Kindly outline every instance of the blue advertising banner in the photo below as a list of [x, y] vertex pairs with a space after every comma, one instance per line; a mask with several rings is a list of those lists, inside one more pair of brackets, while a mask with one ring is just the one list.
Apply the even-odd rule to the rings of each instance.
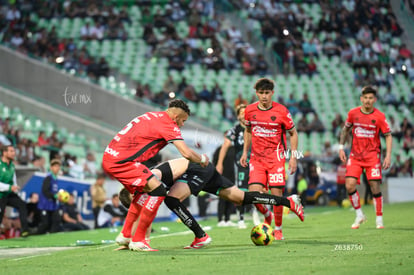
[[[91, 200], [90, 189], [91, 183], [86, 181], [78, 180], [73, 178], [61, 176], [58, 179], [58, 183], [59, 189], [63, 189], [69, 192], [74, 194], [76, 200], [77, 208], [80, 212], [84, 220], [93, 220], [93, 216]], [[32, 192], [40, 193], [41, 191], [43, 181], [47, 174], [45, 173], [35, 172], [23, 188], [20, 193], [21, 198], [26, 201]]]

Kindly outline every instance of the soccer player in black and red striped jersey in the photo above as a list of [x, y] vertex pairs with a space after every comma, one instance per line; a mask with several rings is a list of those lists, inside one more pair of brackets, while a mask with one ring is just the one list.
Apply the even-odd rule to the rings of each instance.
[[141, 163], [156, 155], [159, 151], [169, 143], [171, 143], [176, 147], [183, 157], [204, 167], [208, 165], [209, 161], [206, 155], [201, 155], [190, 149], [183, 140], [180, 129], [184, 124], [190, 114], [190, 109], [184, 101], [180, 100], [174, 100], [170, 102], [167, 110], [159, 112], [149, 112], [135, 118], [130, 122], [120, 131], [115, 136], [106, 148], [103, 157], [102, 167], [107, 174], [121, 182], [131, 194], [135, 194], [134, 201], [138, 201], [145, 192], [155, 197], [144, 206], [136, 233], [134, 235], [130, 244], [130, 248], [134, 250], [153, 250], [145, 241], [145, 232], [152, 222], [160, 205], [165, 198], [166, 194], [165, 188], [146, 166]]
[[[390, 128], [384, 114], [374, 107], [377, 91], [372, 86], [367, 86], [362, 89], [360, 98], [362, 106], [357, 107], [350, 110], [340, 137], [340, 143], [339, 156], [342, 161], [347, 163], [346, 168], [346, 188], [352, 205], [356, 211], [356, 218], [351, 227], [353, 229], [358, 229], [361, 224], [366, 221], [366, 217], [362, 211], [360, 203], [360, 197], [356, 188], [363, 170], [365, 169], [374, 200], [374, 205], [376, 212], [376, 228], [380, 229], [384, 228], [383, 221], [383, 199], [380, 187], [382, 176], [382, 169], [389, 169], [391, 161], [392, 137]], [[350, 155], [348, 161], [344, 150], [344, 145], [347, 137], [350, 131], [352, 131], [352, 145]], [[386, 150], [386, 154], [381, 167], [381, 152], [380, 131], [385, 136]]]

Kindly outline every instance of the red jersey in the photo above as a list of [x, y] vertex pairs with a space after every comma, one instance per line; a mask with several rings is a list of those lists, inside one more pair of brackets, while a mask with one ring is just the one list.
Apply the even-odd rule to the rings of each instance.
[[149, 112], [135, 118], [130, 122], [120, 131], [116, 135], [105, 149], [104, 159], [108, 160], [109, 159], [118, 163], [122, 163], [135, 161], [140, 162], [146, 161], [154, 156], [164, 147], [170, 142], [183, 139], [179, 128], [175, 121], [172, 120], [165, 111], [161, 112]]
[[286, 149], [286, 131], [293, 129], [295, 125], [287, 108], [281, 104], [272, 101], [272, 107], [267, 110], [261, 110], [258, 106], [259, 102], [257, 102], [247, 106], [245, 110], [245, 122], [246, 126], [251, 128], [252, 136], [252, 144], [251, 159], [260, 159], [269, 162], [276, 162], [283, 156]]
[[381, 151], [380, 135], [380, 131], [384, 134], [389, 134], [391, 130], [386, 119], [384, 114], [377, 109], [375, 107], [372, 113], [366, 114], [362, 112], [361, 107], [357, 107], [350, 110], [347, 118], [345, 122], [345, 127], [352, 127], [352, 145], [350, 157], [360, 160], [364, 160], [368, 161], [379, 158]]

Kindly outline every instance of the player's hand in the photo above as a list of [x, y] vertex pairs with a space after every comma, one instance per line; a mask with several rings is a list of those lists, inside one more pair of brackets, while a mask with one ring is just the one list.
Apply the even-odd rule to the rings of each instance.
[[223, 173], [223, 165], [221, 164], [217, 164], [216, 167], [216, 169], [220, 175], [221, 174]]
[[290, 175], [292, 175], [296, 172], [297, 168], [297, 159], [295, 158], [290, 158], [288, 168], [289, 172], [290, 170]]
[[383, 165], [382, 167], [384, 170], [389, 168], [391, 164], [391, 162], [390, 157], [385, 157], [384, 162], [383, 160]]
[[339, 152], [339, 156], [340, 160], [344, 163], [346, 163], [347, 159], [345, 152], [343, 149], [340, 149]]
[[247, 167], [247, 154], [243, 153], [240, 159], [240, 163], [243, 167]]
[[208, 166], [209, 162], [209, 159], [206, 154], [203, 154], [202, 157], [202, 162], [200, 162], [200, 166], [204, 168]]
[[11, 190], [13, 192], [17, 193], [20, 189], [20, 187], [16, 185], [12, 185]]

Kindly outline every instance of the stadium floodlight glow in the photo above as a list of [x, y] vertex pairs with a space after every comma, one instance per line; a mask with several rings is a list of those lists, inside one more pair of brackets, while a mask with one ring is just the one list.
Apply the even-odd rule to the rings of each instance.
[[61, 56], [56, 58], [55, 62], [59, 64], [64, 62], [64, 58], [65, 57]]
[[250, 2], [249, 6], [251, 7], [249, 8], [255, 8], [255, 3], [254, 2]]
[[289, 31], [287, 29], [283, 29], [283, 33], [286, 37], [287, 36], [289, 35]]
[[170, 92], [169, 95], [169, 96], [171, 99], [175, 98], [175, 93], [174, 92]]
[[390, 75], [391, 74], [395, 74], [396, 72], [395, 68], [391, 67], [389, 70]]
[[211, 48], [209, 48], [206, 50], [208, 54], [211, 54], [215, 51]]
[[404, 63], [401, 68], [403, 70], [401, 71], [406, 71], [407, 69], [407, 67]]

